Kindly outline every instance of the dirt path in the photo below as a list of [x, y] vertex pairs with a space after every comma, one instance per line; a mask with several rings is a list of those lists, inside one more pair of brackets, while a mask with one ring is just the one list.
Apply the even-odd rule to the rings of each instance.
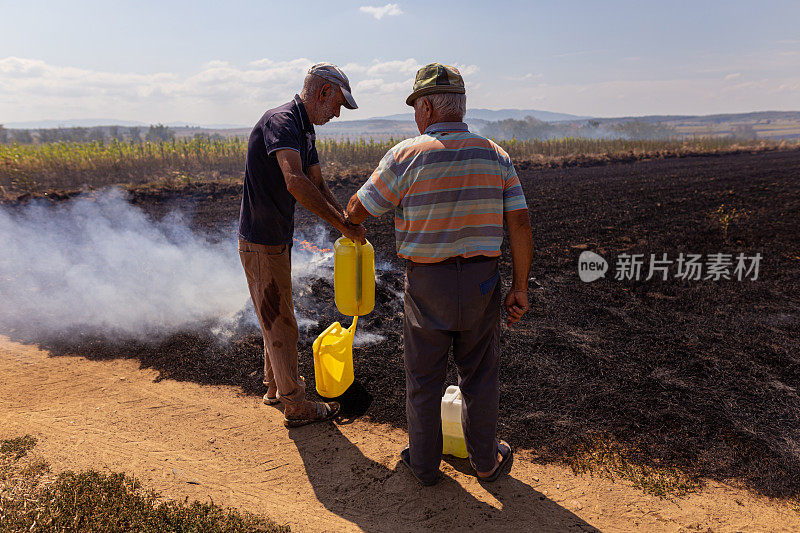
[[659, 500], [623, 483], [573, 474], [568, 469], [516, 460], [511, 478], [484, 488], [471, 477], [464, 460], [441, 465], [446, 478], [435, 487], [420, 488], [397, 458], [406, 438], [402, 431], [357, 420], [350, 423], [287, 430], [281, 425], [282, 413], [228, 387], [216, 387], [170, 381], [153, 382], [156, 372], [141, 370], [133, 360], [94, 362], [81, 358], [53, 357], [35, 347], [18, 344], [0, 335], [0, 438], [31, 434], [40, 439], [36, 450], [57, 469], [94, 469], [127, 472], [170, 498], [202, 499], [267, 515], [300, 531], [353, 531], [467, 530], [487, 527], [494, 531], [547, 530], [708, 531], [800, 530], [800, 515], [783, 503], [770, 501], [724, 485], [711, 483], [700, 493], [675, 502]]

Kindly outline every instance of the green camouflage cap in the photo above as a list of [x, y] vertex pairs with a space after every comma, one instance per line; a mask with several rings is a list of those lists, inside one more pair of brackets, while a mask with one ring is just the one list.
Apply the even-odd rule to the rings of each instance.
[[431, 63], [418, 70], [413, 87], [413, 91], [406, 101], [407, 105], [412, 106], [415, 99], [422, 96], [437, 93], [456, 93], [465, 94], [465, 88], [463, 79], [458, 69], [452, 66], [435, 63]]

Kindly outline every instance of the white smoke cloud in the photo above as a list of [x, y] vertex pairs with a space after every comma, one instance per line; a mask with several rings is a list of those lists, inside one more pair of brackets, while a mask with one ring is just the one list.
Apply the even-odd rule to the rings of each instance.
[[390, 3], [383, 6], [362, 6], [358, 9], [364, 13], [371, 15], [376, 19], [379, 20], [385, 16], [398, 16], [404, 13], [403, 12], [397, 3]]
[[382, 335], [374, 333], [357, 330], [354, 339], [354, 343], [353, 343], [355, 347], [361, 347], [376, 343], [381, 342], [387, 338]]
[[[35, 202], [19, 207], [0, 207], [0, 330], [42, 338], [76, 329], [113, 338], [157, 338], [162, 334], [196, 328], [207, 328], [222, 339], [229, 338], [234, 326], [243, 324], [258, 328], [245, 277], [238, 254], [234, 228], [223, 234], [202, 234], [191, 229], [189, 215], [176, 210], [157, 221], [128, 202], [124, 191], [111, 190], [57, 204]], [[308, 290], [314, 278], [333, 279], [333, 252], [306, 248], [296, 241], [292, 251], [293, 285], [296, 298], [305, 297], [305, 308], [311, 310], [320, 302]], [[321, 248], [333, 248], [322, 226], [311, 232], [309, 240]], [[319, 324], [315, 317], [297, 313], [297, 322], [303, 335]], [[376, 334], [361, 334], [361, 344], [382, 340]], [[298, 233], [297, 238], [301, 242], [305, 237]]]
[[246, 307], [249, 295], [235, 248], [230, 242], [215, 242], [191, 231], [182, 216], [176, 212], [157, 222], [127, 202], [122, 192], [114, 190], [89, 198], [81, 198], [58, 205], [32, 204], [16, 209], [0, 208], [0, 311], [0, 327], [22, 328], [31, 333], [44, 335], [78, 327], [124, 336], [145, 337], [153, 333], [176, 330], [190, 324], [229, 318]]

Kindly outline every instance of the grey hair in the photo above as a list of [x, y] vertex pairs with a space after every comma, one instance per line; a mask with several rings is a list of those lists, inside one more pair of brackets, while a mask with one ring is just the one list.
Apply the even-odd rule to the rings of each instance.
[[319, 76], [310, 73], [305, 76], [303, 87], [300, 95], [304, 100], [313, 96], [326, 84], [334, 85], [331, 82]]
[[415, 109], [422, 98], [427, 98], [431, 106], [444, 118], [458, 119], [456, 121], [462, 121], [466, 112], [466, 95], [457, 93], [436, 93], [417, 98], [414, 102]]

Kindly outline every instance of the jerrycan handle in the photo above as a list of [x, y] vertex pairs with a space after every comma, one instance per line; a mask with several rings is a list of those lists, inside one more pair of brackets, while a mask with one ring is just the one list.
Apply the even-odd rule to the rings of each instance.
[[356, 300], [357, 308], [360, 310], [362, 299], [362, 283], [363, 279], [362, 268], [362, 245], [359, 239], [355, 240], [356, 252], [356, 267], [355, 271], [356, 277], [355, 283], [356, 293]]

